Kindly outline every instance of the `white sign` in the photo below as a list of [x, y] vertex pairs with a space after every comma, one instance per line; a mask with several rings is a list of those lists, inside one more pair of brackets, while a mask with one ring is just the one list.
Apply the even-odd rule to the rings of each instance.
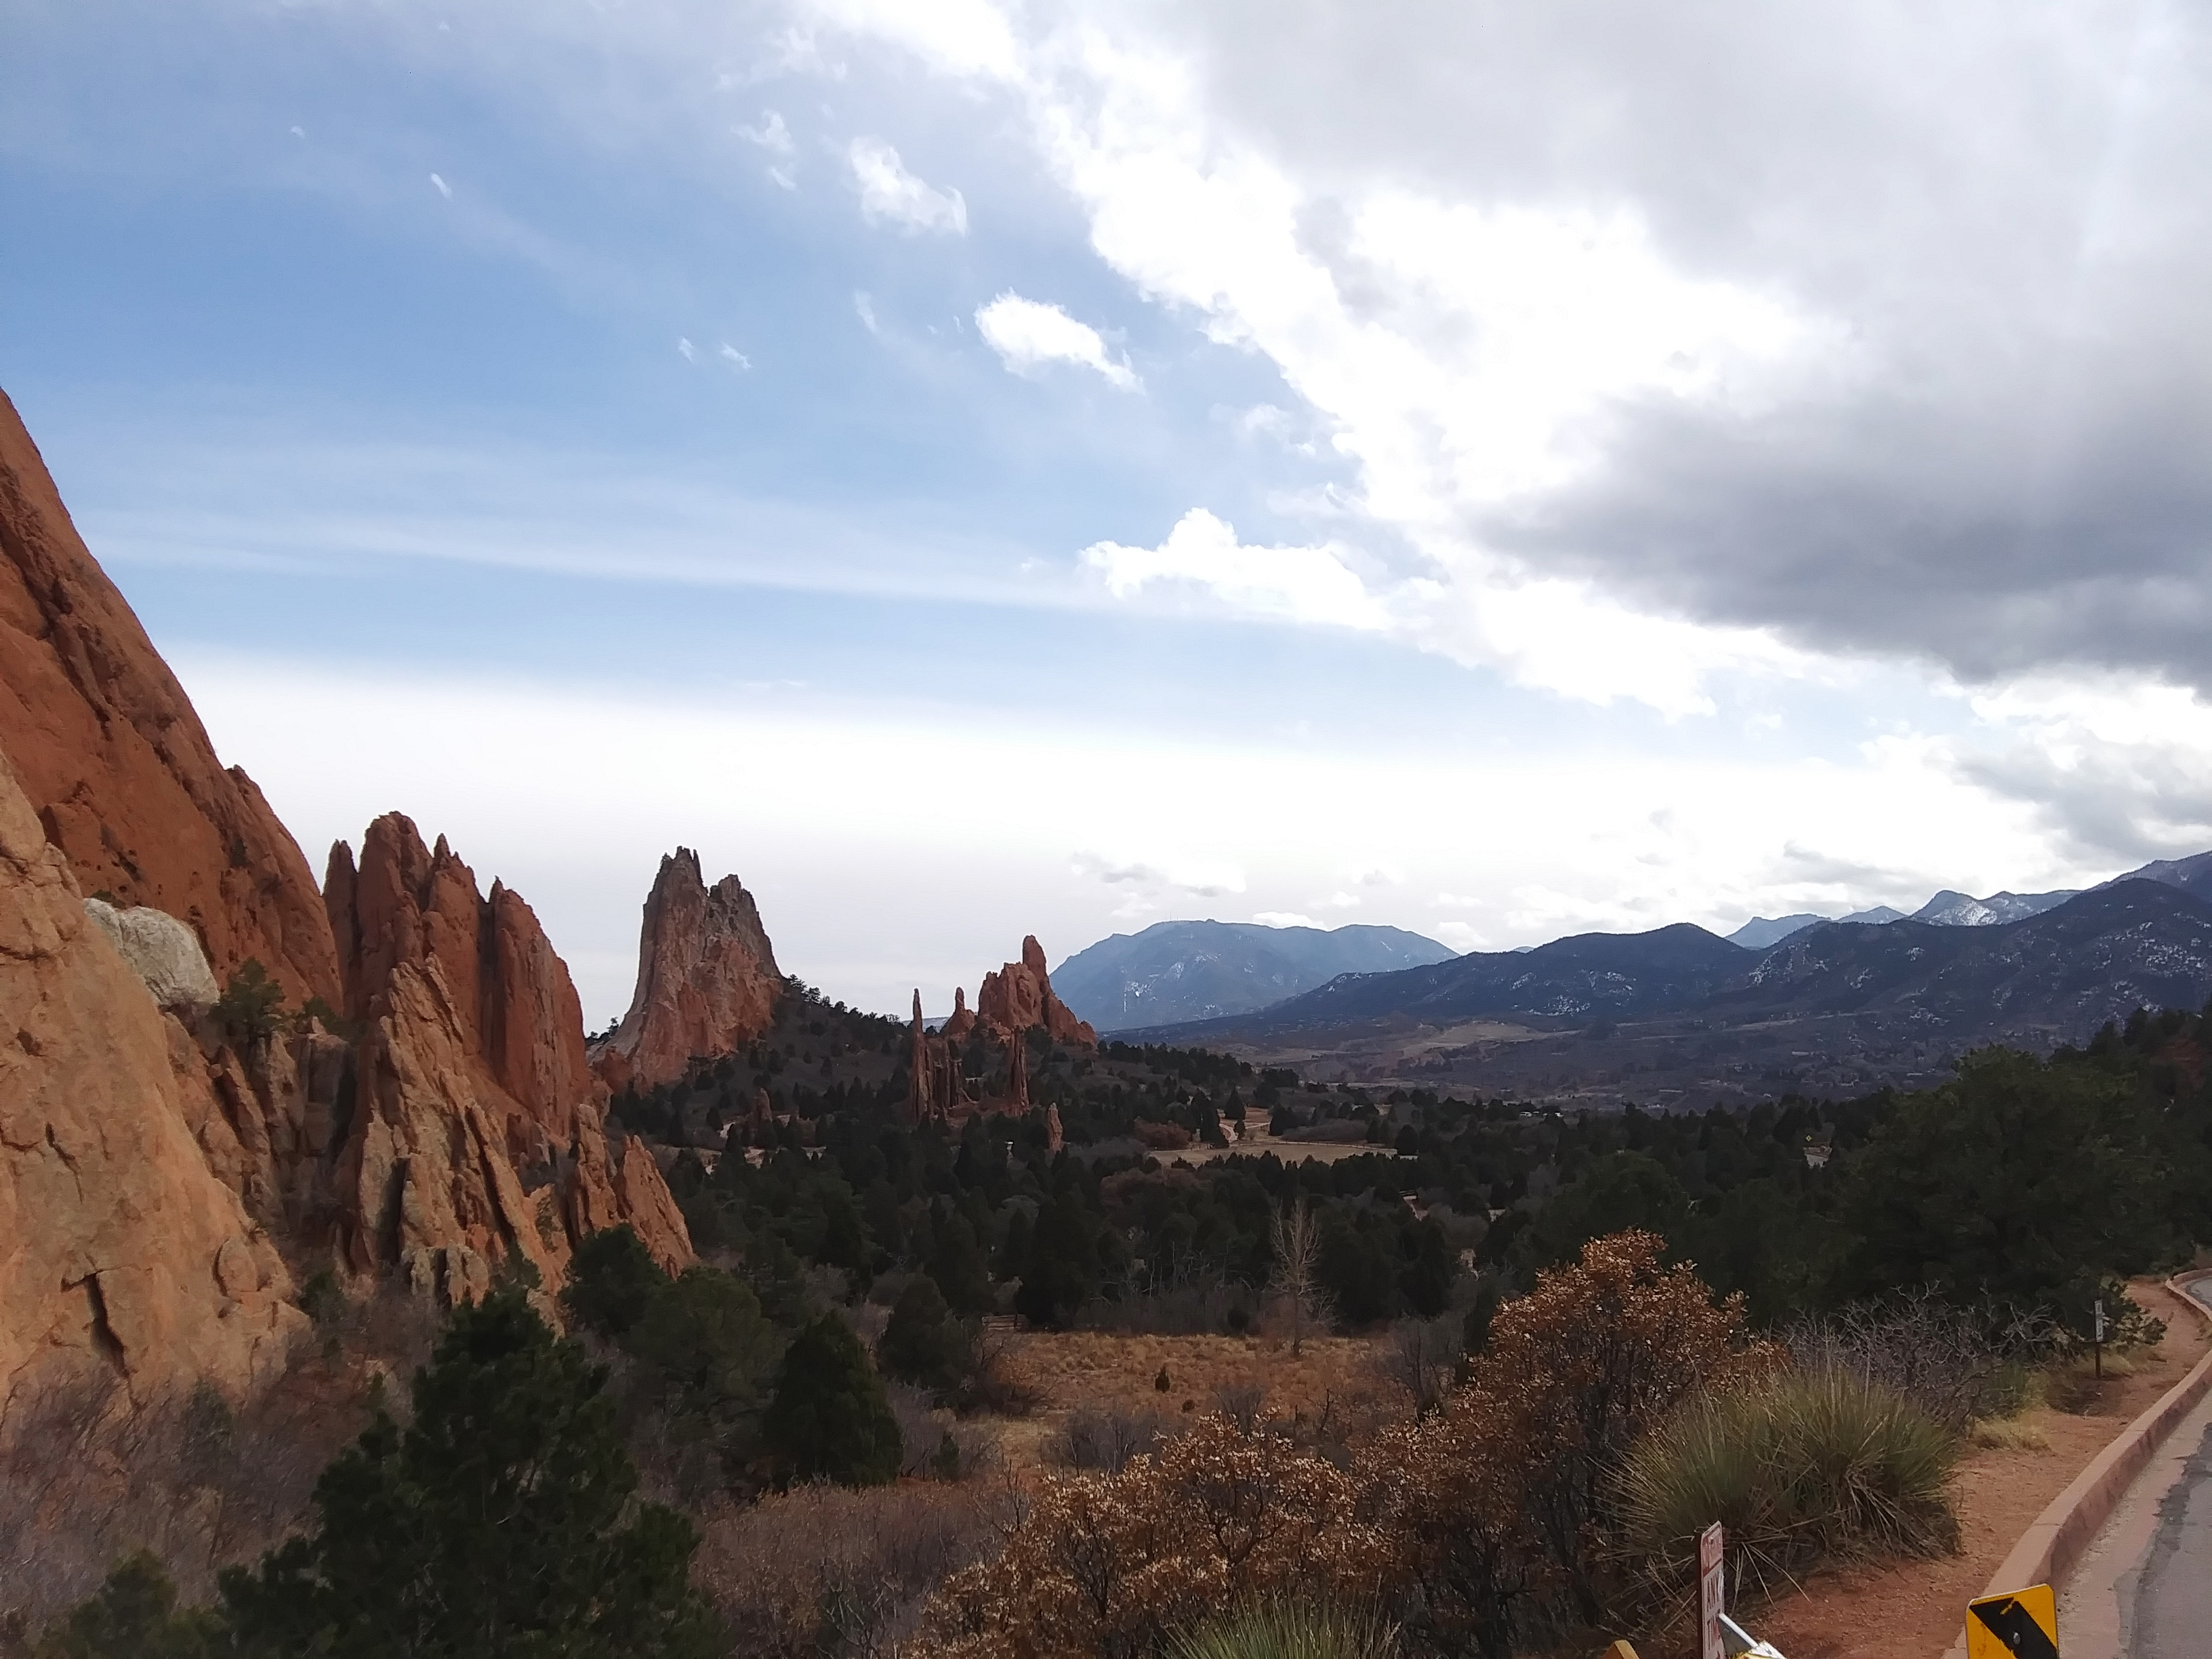
[[1700, 1659], [1726, 1659], [1719, 1620], [1724, 1609], [1723, 1534], [1723, 1526], [1717, 1522], [1706, 1528], [1699, 1539], [1700, 1607]]

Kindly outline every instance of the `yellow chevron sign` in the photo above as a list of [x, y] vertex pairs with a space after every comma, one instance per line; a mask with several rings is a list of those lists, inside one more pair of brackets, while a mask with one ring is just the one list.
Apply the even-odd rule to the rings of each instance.
[[2010, 1593], [1980, 1598], [1970, 1603], [1966, 1622], [1967, 1659], [2059, 1659], [2055, 1597], [2051, 1586], [2044, 1584]]

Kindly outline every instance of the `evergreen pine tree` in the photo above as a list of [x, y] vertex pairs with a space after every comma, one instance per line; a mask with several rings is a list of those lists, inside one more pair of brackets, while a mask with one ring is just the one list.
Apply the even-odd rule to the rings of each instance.
[[879, 1346], [879, 1355], [885, 1375], [940, 1391], [953, 1389], [967, 1370], [970, 1346], [967, 1333], [953, 1316], [935, 1282], [927, 1274], [917, 1274], [908, 1282], [894, 1305]]
[[49, 1630], [33, 1651], [33, 1659], [214, 1659], [222, 1650], [222, 1624], [218, 1615], [203, 1607], [177, 1611], [175, 1587], [160, 1562], [150, 1552], [142, 1550], [119, 1562], [107, 1576], [100, 1590]]
[[974, 1229], [965, 1217], [956, 1213], [939, 1226], [927, 1270], [947, 1305], [958, 1316], [968, 1316], [987, 1313], [995, 1305], [990, 1274]]
[[591, 1234], [579, 1245], [571, 1269], [570, 1281], [560, 1296], [562, 1305], [570, 1318], [604, 1336], [619, 1340], [644, 1313], [655, 1294], [667, 1285], [669, 1279], [626, 1223]]
[[799, 1331], [784, 1357], [773, 1400], [763, 1422], [763, 1432], [783, 1478], [791, 1481], [821, 1478], [851, 1486], [880, 1484], [896, 1477], [901, 1459], [901, 1437], [881, 1382], [857, 1337], [835, 1313], [825, 1314]]
[[1022, 1278], [1027, 1271], [1029, 1251], [1033, 1226], [1026, 1209], [1016, 1206], [1008, 1216], [994, 1264], [994, 1276], [1003, 1282]]
[[1075, 1194], [1066, 1193], [1049, 1198], [1041, 1208], [1029, 1245], [1027, 1262], [1015, 1306], [1033, 1324], [1058, 1328], [1070, 1319], [1097, 1291], [1099, 1275], [1097, 1252], [1087, 1213]]
[[574, 1342], [557, 1340], [528, 1304], [520, 1284], [507, 1283], [477, 1304], [457, 1310], [432, 1359], [412, 1382], [413, 1419], [404, 1431], [381, 1410], [357, 1443], [325, 1469], [315, 1489], [316, 1528], [264, 1556], [258, 1571], [231, 1568], [221, 1582], [239, 1653], [258, 1659], [322, 1654], [334, 1659], [501, 1659], [572, 1655], [599, 1659], [701, 1659], [720, 1651], [720, 1633], [706, 1602], [687, 1583], [696, 1534], [674, 1510], [635, 1502], [637, 1475], [623, 1449], [601, 1372]]

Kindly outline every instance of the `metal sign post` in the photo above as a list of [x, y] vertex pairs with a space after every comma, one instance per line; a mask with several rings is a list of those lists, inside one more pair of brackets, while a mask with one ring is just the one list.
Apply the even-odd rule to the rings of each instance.
[[1700, 1659], [1727, 1659], [1720, 1620], [1724, 1611], [1723, 1528], [1717, 1521], [1706, 1528], [1699, 1539]]
[[2094, 1359], [2095, 1379], [2100, 1385], [2102, 1380], [2101, 1362], [2101, 1350], [2107, 1334], [2108, 1326], [2103, 1301], [2100, 1298], [2094, 1303], [2093, 1344], [2094, 1350]]

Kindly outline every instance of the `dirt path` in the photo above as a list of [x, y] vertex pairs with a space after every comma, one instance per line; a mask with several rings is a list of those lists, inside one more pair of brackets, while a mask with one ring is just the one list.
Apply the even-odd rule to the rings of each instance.
[[1843, 1571], [1814, 1575], [1802, 1589], [1747, 1621], [1791, 1659], [1940, 1659], [1960, 1631], [1966, 1602], [1980, 1592], [2029, 1524], [2112, 1438], [2171, 1387], [2203, 1355], [2208, 1346], [2203, 1322], [2155, 1280], [2131, 1285], [2135, 1298], [2167, 1322], [2167, 1334], [2154, 1358], [2124, 1381], [2110, 1382], [2091, 1411], [2078, 1416], [2042, 1407], [2021, 1419], [2048, 1435], [2048, 1450], [1971, 1450], [1960, 1462], [1956, 1489], [1963, 1537], [1961, 1553], [1938, 1560], [1867, 1571]]

